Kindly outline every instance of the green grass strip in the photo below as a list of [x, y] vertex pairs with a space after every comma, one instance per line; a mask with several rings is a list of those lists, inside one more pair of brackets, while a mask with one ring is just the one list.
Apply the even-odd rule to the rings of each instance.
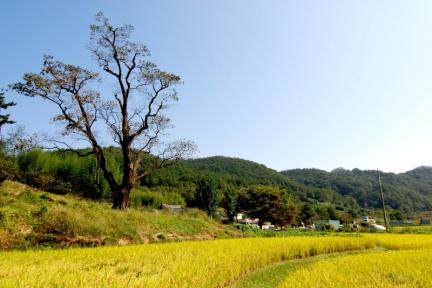
[[373, 253], [382, 251], [384, 249], [378, 248], [360, 251], [352, 251], [341, 253], [335, 253], [294, 260], [283, 262], [260, 269], [242, 278], [228, 286], [230, 288], [270, 288], [277, 287], [281, 282], [285, 280], [288, 274], [293, 272], [300, 268], [303, 268], [316, 262], [324, 260], [348, 255], [352, 255], [368, 253]]

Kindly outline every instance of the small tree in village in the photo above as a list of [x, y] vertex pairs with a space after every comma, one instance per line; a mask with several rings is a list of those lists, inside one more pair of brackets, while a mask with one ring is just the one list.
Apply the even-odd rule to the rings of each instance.
[[227, 187], [224, 191], [223, 194], [222, 205], [224, 209], [229, 222], [233, 222], [235, 216], [237, 212], [237, 194], [235, 190], [231, 187]]
[[[115, 87], [111, 97], [101, 97], [102, 93], [94, 90], [92, 85], [102, 80], [98, 73], [74, 65], [66, 64], [56, 60], [51, 56], [44, 56], [42, 71], [38, 74], [28, 73], [23, 76], [23, 82], [11, 85], [12, 89], [23, 95], [45, 99], [57, 106], [60, 113], [52, 119], [64, 124], [63, 140], [51, 139], [56, 148], [75, 152], [81, 156], [95, 156], [112, 193], [113, 208], [126, 210], [130, 205], [130, 194], [133, 187], [139, 180], [153, 171], [193, 152], [195, 147], [192, 142], [183, 140], [165, 144], [161, 137], [166, 129], [171, 127], [170, 121], [163, 112], [178, 99], [174, 87], [180, 83], [180, 76], [160, 70], [156, 65], [148, 60], [149, 50], [142, 44], [130, 40], [133, 27], [129, 25], [114, 27], [100, 12], [96, 17], [96, 24], [91, 25], [90, 52], [104, 73], [114, 81], [109, 83], [110, 88], [114, 82]], [[121, 148], [122, 160], [122, 176], [120, 180], [116, 179], [109, 168], [102, 141], [108, 138], [96, 129], [102, 124], [106, 127], [112, 140]], [[72, 139], [81, 139], [91, 147], [90, 151], [83, 152], [78, 148], [78, 143], [72, 143]]]
[[304, 224], [308, 225], [312, 224], [313, 220], [313, 219], [316, 215], [316, 213], [315, 209], [313, 205], [309, 203], [305, 203], [301, 208], [300, 211], [300, 215], [299, 215]]
[[268, 221], [283, 227], [291, 223], [298, 216], [297, 208], [291, 196], [286, 191], [276, 187], [264, 186], [260, 185], [256, 185], [244, 189], [240, 192], [238, 200], [239, 204], [239, 209], [245, 212], [250, 217], [259, 219], [259, 225], [261, 228], [263, 224]]
[[217, 186], [215, 181], [211, 178], [201, 178], [197, 180], [196, 184], [195, 199], [197, 207], [205, 211], [208, 215], [212, 217], [215, 213], [217, 208]]

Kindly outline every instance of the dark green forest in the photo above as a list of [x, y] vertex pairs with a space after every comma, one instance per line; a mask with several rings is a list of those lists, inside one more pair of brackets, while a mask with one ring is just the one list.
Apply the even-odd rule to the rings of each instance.
[[[347, 221], [367, 209], [377, 209], [381, 208], [378, 190], [377, 171], [356, 169], [350, 170], [339, 168], [329, 172], [316, 169], [296, 169], [279, 172], [257, 163], [242, 159], [217, 156], [212, 157], [177, 161], [166, 167], [156, 171], [142, 179], [139, 187], [135, 188], [132, 194], [131, 201], [133, 207], [158, 207], [163, 203], [178, 204], [191, 207], [197, 207], [207, 210], [197, 199], [197, 184], [204, 179], [210, 179], [214, 192], [215, 206], [212, 211], [218, 207], [222, 208], [227, 205], [234, 206], [225, 200], [228, 190], [235, 194], [234, 201], [238, 195], [252, 187], [273, 187], [280, 188], [287, 192], [296, 204], [295, 219], [307, 222], [311, 219], [332, 217]], [[71, 152], [49, 151], [33, 149], [13, 155], [3, 154], [10, 165], [2, 170], [10, 171], [2, 177], [20, 181], [39, 189], [60, 194], [72, 194], [99, 201], [109, 201], [111, 196], [109, 187], [98, 168], [98, 163], [94, 157], [80, 157]], [[424, 210], [432, 210], [432, 168], [420, 167], [409, 172], [398, 174], [381, 172], [387, 207], [392, 210], [396, 210], [408, 213]], [[106, 148], [110, 168], [116, 177], [121, 178], [122, 164], [119, 148]]]
[[[329, 189], [340, 195], [353, 197], [360, 206], [366, 208], [377, 208], [381, 207], [379, 193], [379, 189], [376, 170], [361, 170], [357, 169], [349, 170], [339, 168], [329, 172], [316, 169], [301, 169], [287, 170], [280, 173], [291, 179], [306, 186], [321, 189]], [[432, 167], [419, 167], [401, 174], [380, 172], [385, 196], [385, 203], [389, 208], [402, 211], [409, 212], [432, 209]]]
[[[327, 203], [340, 210], [363, 208], [380, 208], [377, 177], [376, 171], [369, 171], [337, 169], [331, 172], [314, 169], [300, 169], [284, 171], [280, 173], [255, 162], [241, 159], [218, 156], [213, 157], [178, 161], [167, 167], [156, 171], [141, 180], [141, 187], [134, 192], [133, 203], [137, 205], [159, 204], [166, 198], [172, 202], [194, 206], [194, 197], [197, 179], [205, 177], [214, 179], [218, 188], [222, 190], [226, 187], [233, 187], [237, 189], [254, 185], [261, 185], [285, 188], [293, 196], [297, 203], [308, 203], [316, 205]], [[50, 152], [35, 149], [16, 155], [17, 172], [14, 177], [23, 182], [35, 187], [60, 194], [72, 193], [91, 199], [110, 199], [109, 187], [101, 175], [94, 157], [80, 157], [70, 152], [66, 153], [58, 151]], [[428, 210], [432, 207], [431, 193], [432, 189], [432, 169], [423, 167], [401, 174], [384, 173], [382, 177], [386, 196], [386, 203], [390, 208], [405, 211]], [[106, 148], [109, 158], [109, 165], [115, 176], [120, 178], [122, 161], [117, 148]], [[147, 199], [152, 192], [158, 200]], [[144, 198], [138, 200], [140, 194]]]

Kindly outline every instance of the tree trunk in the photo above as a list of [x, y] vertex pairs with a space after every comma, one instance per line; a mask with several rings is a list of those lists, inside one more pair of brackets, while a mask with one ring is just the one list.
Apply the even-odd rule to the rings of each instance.
[[125, 187], [127, 188], [124, 188], [116, 190], [113, 191], [113, 204], [112, 208], [115, 209], [125, 210], [129, 208], [130, 206], [130, 196], [131, 188]]

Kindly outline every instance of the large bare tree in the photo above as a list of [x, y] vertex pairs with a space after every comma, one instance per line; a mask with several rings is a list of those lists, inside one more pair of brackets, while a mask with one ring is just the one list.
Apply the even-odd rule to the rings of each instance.
[[[163, 112], [173, 103], [178, 100], [174, 87], [180, 83], [180, 77], [174, 74], [162, 71], [153, 63], [149, 61], [149, 51], [145, 45], [130, 40], [133, 27], [129, 25], [114, 27], [101, 12], [96, 17], [96, 24], [90, 26], [91, 34], [89, 48], [94, 58], [103, 71], [112, 81], [114, 88], [110, 97], [105, 96], [90, 87], [96, 87], [101, 80], [99, 74], [78, 66], [66, 64], [56, 60], [51, 56], [44, 56], [43, 66], [40, 74], [28, 73], [23, 76], [23, 82], [11, 85], [12, 89], [23, 95], [42, 98], [55, 104], [61, 112], [52, 119], [64, 123], [63, 140], [54, 140], [58, 149], [71, 150], [83, 157], [94, 155], [97, 159], [104, 177], [108, 183], [112, 192], [113, 209], [127, 209], [130, 204], [130, 194], [133, 187], [143, 177], [175, 160], [193, 153], [195, 146], [192, 142], [184, 140], [167, 143], [161, 140], [165, 130], [171, 127], [170, 120]], [[117, 181], [107, 165], [107, 157], [101, 144], [105, 136], [96, 130], [102, 122], [107, 128], [111, 137], [121, 149], [123, 162], [122, 169], [122, 179]], [[76, 144], [70, 141], [71, 137], [86, 141], [91, 147], [90, 151], [83, 153]]]

